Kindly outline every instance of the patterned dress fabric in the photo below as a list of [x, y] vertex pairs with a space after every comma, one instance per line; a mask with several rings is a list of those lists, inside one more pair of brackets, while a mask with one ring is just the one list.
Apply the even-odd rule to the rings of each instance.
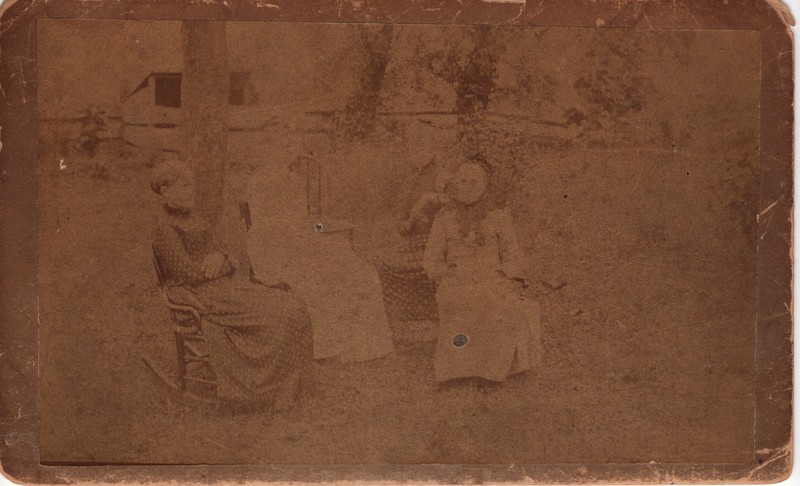
[[224, 275], [218, 278], [207, 278], [203, 271], [203, 260], [208, 254], [220, 250], [203, 221], [195, 216], [168, 211], [157, 223], [154, 240], [155, 255], [165, 273], [165, 285], [169, 299], [176, 304], [193, 306], [200, 311], [202, 330], [210, 360], [218, 382], [217, 392], [220, 399], [238, 402], [281, 400], [291, 400], [309, 380], [313, 353], [310, 322], [304, 303], [290, 292], [253, 283], [236, 275], [236, 270], [228, 262]]
[[436, 289], [434, 281], [427, 276], [422, 264], [422, 260], [428, 235], [415, 235], [408, 238], [407, 243], [374, 259], [380, 280], [386, 314], [393, 321], [430, 320], [438, 320], [438, 314], [435, 296]]
[[[373, 260], [380, 279], [386, 313], [391, 321], [400, 321], [438, 320], [437, 302], [435, 297], [436, 289], [434, 281], [429, 278], [423, 267], [422, 261], [432, 223], [437, 213], [441, 208], [442, 204], [430, 204], [423, 209], [425, 221], [415, 221], [412, 227], [401, 236], [406, 240], [397, 247], [381, 253]], [[401, 220], [408, 219], [412, 208], [426, 192], [433, 190], [436, 173], [431, 164], [405, 181], [400, 190], [401, 203], [396, 216]]]

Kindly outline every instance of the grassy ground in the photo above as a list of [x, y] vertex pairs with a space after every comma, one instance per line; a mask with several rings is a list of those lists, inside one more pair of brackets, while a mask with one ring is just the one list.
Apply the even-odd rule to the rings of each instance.
[[[96, 156], [108, 170], [93, 171], [94, 162], [77, 155], [61, 163], [56, 151], [43, 151], [40, 190], [41, 454], [44, 461], [199, 463], [402, 463], [677, 462], [704, 458], [709, 462], [748, 462], [752, 443], [752, 299], [739, 283], [750, 275], [714, 227], [683, 238], [680, 228], [702, 229], [702, 218], [681, 222], [670, 215], [681, 210], [680, 195], [655, 195], [645, 184], [654, 175], [625, 171], [616, 176], [596, 160], [577, 168], [556, 169], [565, 161], [555, 156], [524, 177], [538, 178], [536, 195], [521, 195], [514, 209], [521, 238], [532, 256], [532, 274], [543, 305], [545, 357], [541, 368], [488, 391], [469, 385], [438, 389], [433, 382], [433, 342], [399, 343], [393, 356], [365, 364], [315, 363], [316, 392], [303, 406], [281, 416], [266, 412], [230, 416], [177, 401], [147, 370], [141, 356], [151, 356], [167, 369], [175, 366], [168, 314], [157, 297], [149, 237], [159, 203], [148, 187], [148, 156], [138, 153], [123, 155], [107, 148]], [[235, 224], [235, 191], [229, 188], [229, 224]], [[231, 187], [237, 187], [247, 171], [228, 175]], [[714, 220], [716, 192], [707, 201]], [[609, 188], [592, 187], [597, 180], [607, 180]], [[655, 213], [659, 221], [641, 219]]]

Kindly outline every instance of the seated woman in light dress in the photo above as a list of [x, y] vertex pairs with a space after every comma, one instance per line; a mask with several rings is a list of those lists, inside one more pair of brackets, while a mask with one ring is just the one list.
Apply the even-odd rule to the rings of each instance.
[[501, 383], [509, 376], [529, 369], [540, 359], [538, 305], [522, 296], [521, 253], [511, 219], [507, 212], [493, 207], [486, 196], [488, 181], [486, 170], [478, 163], [466, 163], [461, 165], [455, 175], [456, 197], [435, 217], [425, 252], [424, 263], [427, 273], [439, 283], [436, 295], [440, 322], [434, 365], [436, 381], [440, 383], [459, 378], [478, 378]]
[[179, 162], [163, 164], [151, 184], [154, 191], [163, 197], [164, 205], [154, 231], [153, 247], [159, 268], [163, 269], [164, 284], [169, 300], [176, 304], [195, 307], [200, 312], [203, 335], [217, 382], [217, 395], [221, 401], [234, 406], [272, 404], [278, 409], [290, 408], [304, 387], [311, 385], [312, 337], [309, 319], [304, 303], [278, 281], [266, 285], [251, 283], [245, 275], [238, 275], [233, 261], [226, 256], [215, 240], [206, 221], [194, 211], [195, 195], [191, 172]]
[[292, 160], [276, 160], [253, 176], [249, 184], [248, 195], [252, 226], [248, 233], [247, 247], [255, 277], [260, 280], [271, 281], [278, 276], [303, 298], [307, 304], [313, 330], [314, 359], [336, 359], [343, 362], [360, 362], [384, 357], [392, 353], [394, 349], [384, 307], [377, 273], [373, 266], [354, 252], [349, 239], [350, 224], [323, 216], [310, 214], [308, 197], [309, 191], [308, 157], [299, 157]]

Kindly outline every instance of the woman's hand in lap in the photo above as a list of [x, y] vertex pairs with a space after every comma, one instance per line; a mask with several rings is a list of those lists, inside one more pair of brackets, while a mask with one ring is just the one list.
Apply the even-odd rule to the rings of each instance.
[[206, 277], [210, 279], [217, 278], [223, 275], [227, 269], [228, 265], [225, 255], [218, 251], [216, 251], [209, 254], [204, 258], [203, 265], [203, 270]]

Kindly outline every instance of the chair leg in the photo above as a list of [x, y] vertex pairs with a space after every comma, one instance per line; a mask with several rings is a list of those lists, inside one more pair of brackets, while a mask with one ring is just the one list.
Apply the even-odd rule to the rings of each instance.
[[178, 374], [177, 379], [178, 385], [181, 391], [186, 391], [186, 365], [185, 354], [186, 352], [185, 345], [182, 334], [175, 332], [175, 338], [178, 366]]

